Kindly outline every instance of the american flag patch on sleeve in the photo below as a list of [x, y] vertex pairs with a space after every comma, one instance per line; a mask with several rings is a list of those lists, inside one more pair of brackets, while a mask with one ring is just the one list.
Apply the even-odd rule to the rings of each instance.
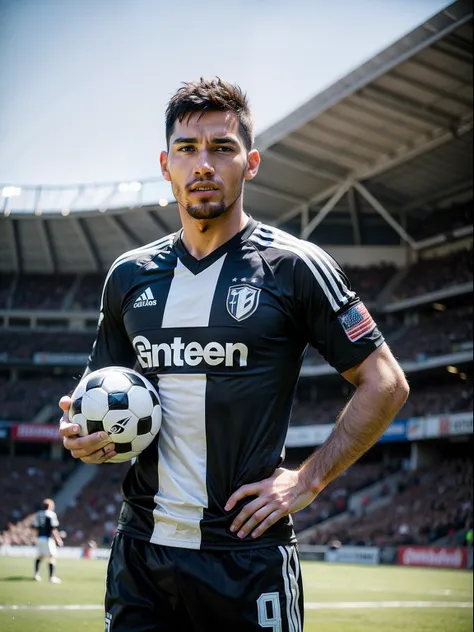
[[363, 303], [357, 303], [342, 314], [338, 316], [338, 318], [348, 338], [353, 342], [358, 340], [375, 329], [376, 325], [369, 312]]

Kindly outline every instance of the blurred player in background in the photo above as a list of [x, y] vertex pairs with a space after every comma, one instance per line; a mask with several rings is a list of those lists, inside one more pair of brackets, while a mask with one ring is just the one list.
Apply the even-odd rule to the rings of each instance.
[[55, 575], [56, 549], [57, 546], [63, 546], [63, 541], [58, 530], [59, 522], [55, 510], [55, 502], [51, 499], [44, 499], [42, 502], [43, 509], [37, 512], [33, 526], [37, 531], [37, 557], [35, 561], [35, 570], [34, 579], [41, 582], [41, 577], [39, 573], [41, 562], [44, 558], [49, 558], [49, 581], [52, 583], [61, 583], [61, 580]]
[[[336, 262], [317, 246], [255, 221], [244, 212], [243, 185], [257, 175], [261, 157], [253, 147], [253, 123], [247, 100], [239, 88], [219, 79], [207, 80], [184, 84], [170, 100], [166, 114], [167, 151], [161, 153], [162, 174], [171, 183], [183, 227], [181, 231], [119, 257], [109, 270], [104, 287], [98, 331], [87, 371], [115, 365], [138, 368], [158, 386], [164, 418], [157, 442], [141, 454], [129, 470], [123, 484], [124, 501], [109, 563], [106, 590], [106, 629], [111, 632], [254, 631], [264, 628], [282, 632], [301, 632], [303, 624], [303, 594], [299, 558], [290, 514], [307, 507], [322, 490], [377, 442], [406, 399], [409, 385], [373, 320]], [[313, 345], [357, 390], [340, 415], [331, 437], [296, 471], [280, 468], [295, 388], [307, 344]], [[114, 454], [114, 443], [103, 432], [78, 438], [78, 428], [68, 421], [69, 397], [59, 402], [64, 412], [60, 427], [66, 449], [85, 463], [103, 463]]]

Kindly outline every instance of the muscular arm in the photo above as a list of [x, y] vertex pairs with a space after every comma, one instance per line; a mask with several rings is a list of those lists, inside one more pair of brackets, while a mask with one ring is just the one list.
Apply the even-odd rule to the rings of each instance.
[[256, 538], [285, 515], [299, 511], [311, 503], [324, 488], [358, 459], [379, 439], [404, 403], [409, 393], [409, 388], [403, 372], [388, 346], [384, 343], [360, 364], [344, 373], [344, 377], [356, 387], [356, 391], [340, 415], [328, 440], [310, 456], [297, 471], [280, 469], [270, 478], [257, 483], [243, 486], [230, 497], [225, 510], [231, 510], [237, 502], [248, 496], [257, 496], [243, 508], [233, 523], [231, 530], [236, 532], [242, 538], [250, 534]]
[[383, 344], [379, 349], [375, 351], [361, 364], [342, 374], [356, 389], [355, 393], [340, 415], [333, 431], [327, 440], [301, 467], [302, 485], [312, 489], [316, 495], [362, 456], [368, 449], [374, 445], [387, 428], [405, 402], [409, 392], [409, 388], [402, 370], [387, 345]]

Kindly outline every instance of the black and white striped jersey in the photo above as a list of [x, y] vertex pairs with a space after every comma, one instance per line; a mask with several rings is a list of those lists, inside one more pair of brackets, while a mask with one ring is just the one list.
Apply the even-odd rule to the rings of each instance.
[[48, 538], [52, 537], [53, 530], [59, 526], [58, 518], [55, 512], [51, 510], [41, 510], [36, 513], [34, 522], [33, 527], [37, 529], [38, 537], [43, 538]]
[[228, 514], [223, 509], [228, 498], [239, 486], [269, 477], [280, 464], [288, 428], [293, 396], [307, 344], [315, 346], [340, 373], [363, 361], [384, 340], [378, 330], [336, 262], [319, 247], [250, 219], [244, 229], [204, 259], [197, 260], [187, 252], [179, 232], [119, 257], [112, 266], [105, 281], [98, 332], [88, 367], [90, 371], [110, 365], [135, 366], [157, 386], [163, 410], [162, 426], [156, 442], [140, 455], [128, 472], [123, 485], [124, 502], [119, 521], [119, 531], [159, 544], [204, 549], [249, 548], [294, 542], [291, 518], [284, 518], [256, 540], [241, 540], [228, 530], [240, 507]]

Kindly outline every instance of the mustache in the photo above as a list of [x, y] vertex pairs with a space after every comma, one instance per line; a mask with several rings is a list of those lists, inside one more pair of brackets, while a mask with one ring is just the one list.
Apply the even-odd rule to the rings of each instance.
[[185, 187], [188, 191], [189, 190], [198, 185], [207, 184], [213, 185], [217, 188], [219, 188], [218, 184], [215, 180], [207, 178], [208, 179], [198, 179], [194, 180], [191, 182], [186, 184]]

